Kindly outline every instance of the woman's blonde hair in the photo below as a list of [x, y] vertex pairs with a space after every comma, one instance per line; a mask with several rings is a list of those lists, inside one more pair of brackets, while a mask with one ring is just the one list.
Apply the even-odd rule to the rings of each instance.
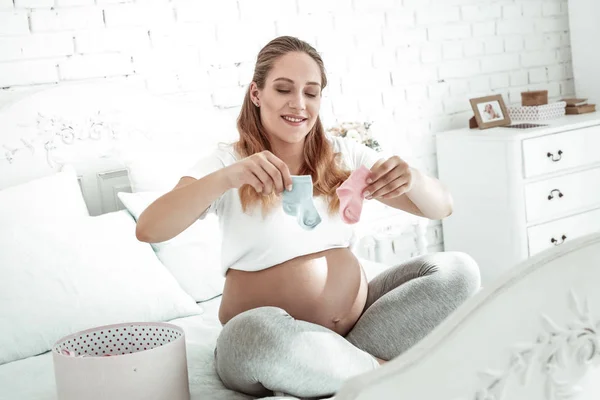
[[[341, 168], [339, 161], [340, 153], [334, 153], [332, 147], [326, 139], [324, 128], [318, 116], [315, 123], [305, 140], [304, 149], [304, 163], [298, 175], [311, 175], [314, 186], [314, 195], [326, 196], [328, 200], [330, 213], [338, 212], [339, 208], [339, 200], [336, 194], [336, 189], [349, 177], [350, 172]], [[270, 41], [258, 54], [254, 72], [253, 79], [260, 90], [264, 88], [267, 76], [277, 59], [291, 52], [303, 52], [310, 56], [318, 65], [321, 73], [321, 90], [327, 86], [327, 80], [323, 60], [315, 49], [309, 44], [297, 38], [288, 36], [281, 36]], [[240, 138], [234, 145], [236, 152], [243, 158], [247, 157], [265, 150], [272, 151], [270, 143], [260, 119], [259, 109], [252, 103], [249, 86], [244, 98], [242, 108], [237, 120], [237, 126]], [[240, 198], [244, 212], [261, 201], [263, 212], [270, 210], [278, 201], [277, 195], [273, 194], [266, 196], [256, 192], [251, 185], [243, 185], [240, 189]]]

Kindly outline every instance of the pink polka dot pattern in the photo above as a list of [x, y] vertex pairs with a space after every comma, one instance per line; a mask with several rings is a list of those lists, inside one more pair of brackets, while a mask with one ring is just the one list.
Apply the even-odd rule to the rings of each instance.
[[105, 326], [83, 331], [66, 337], [58, 341], [53, 350], [63, 355], [81, 357], [96, 357], [115, 356], [134, 353], [159, 347], [175, 341], [183, 336], [183, 330], [176, 326], [165, 323], [131, 323]]

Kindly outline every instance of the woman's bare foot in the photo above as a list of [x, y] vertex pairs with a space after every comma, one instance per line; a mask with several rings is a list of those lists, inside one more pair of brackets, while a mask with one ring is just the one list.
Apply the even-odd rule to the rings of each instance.
[[375, 357], [379, 364], [382, 365], [388, 361], [386, 361], [382, 360], [376, 357]]

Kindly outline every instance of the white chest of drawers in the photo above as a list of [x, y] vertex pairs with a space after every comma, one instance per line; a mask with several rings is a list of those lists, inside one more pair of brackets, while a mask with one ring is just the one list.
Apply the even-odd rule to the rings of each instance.
[[439, 133], [436, 137], [439, 177], [449, 188], [454, 198], [454, 213], [442, 222], [445, 251], [465, 251], [480, 264], [483, 285], [488, 284], [522, 260], [574, 238], [600, 231], [600, 113], [582, 115], [570, 115], [556, 120], [538, 122], [549, 126], [522, 130], [502, 127], [483, 130], [463, 129]]

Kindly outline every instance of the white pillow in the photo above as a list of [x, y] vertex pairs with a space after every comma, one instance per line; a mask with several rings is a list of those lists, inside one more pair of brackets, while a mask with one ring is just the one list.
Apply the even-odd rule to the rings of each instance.
[[60, 172], [23, 183], [0, 190], [0, 226], [14, 222], [36, 221], [50, 217], [57, 218], [75, 218], [89, 216], [88, 210], [83, 197], [74, 168], [68, 164]]
[[[214, 214], [208, 214], [205, 219], [197, 221], [176, 237], [164, 242], [152, 244], [158, 258], [173, 275], [183, 289], [198, 302], [209, 300], [222, 293], [225, 280], [221, 271], [221, 237], [218, 219]], [[119, 192], [118, 197], [133, 216], [137, 220], [142, 212], [155, 200], [162, 194], [155, 192], [145, 192], [133, 193]]]
[[125, 322], [163, 321], [199, 314], [203, 311], [182, 289], [157, 259], [150, 246], [139, 242], [135, 236], [135, 220], [124, 210], [99, 216], [74, 219], [41, 220], [35, 223], [3, 225], [0, 234], [0, 338], [0, 364], [36, 355], [49, 350], [58, 339], [73, 332], [102, 325]]

